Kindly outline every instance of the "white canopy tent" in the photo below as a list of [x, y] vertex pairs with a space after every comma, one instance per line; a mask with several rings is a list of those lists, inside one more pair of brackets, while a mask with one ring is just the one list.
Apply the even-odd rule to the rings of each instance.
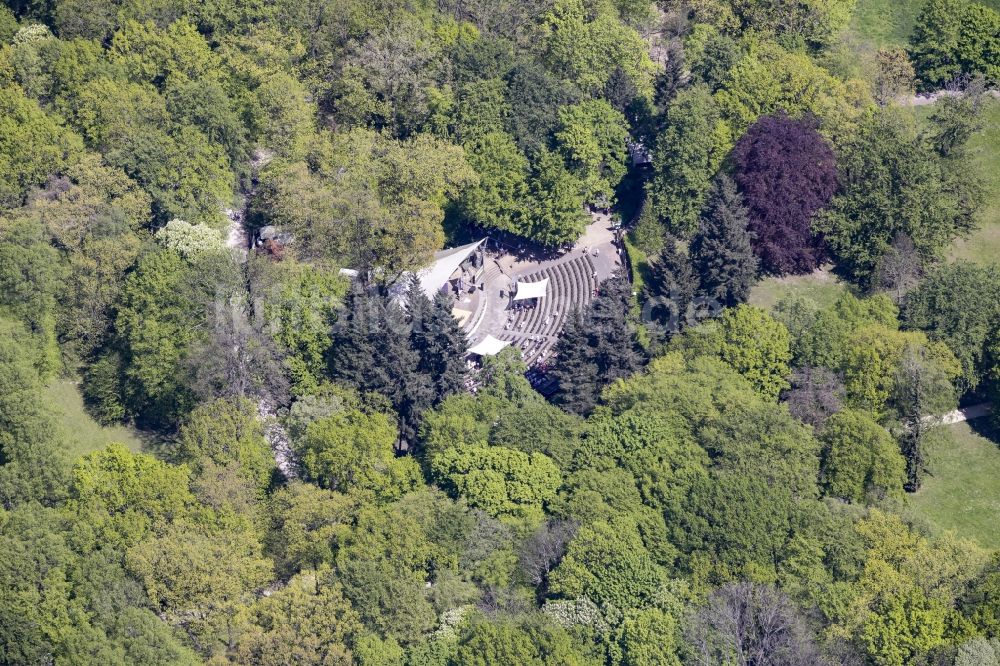
[[469, 353], [481, 356], [494, 356], [511, 344], [509, 341], [500, 340], [488, 334], [484, 339], [469, 349]]
[[546, 296], [549, 279], [546, 278], [537, 282], [516, 282], [516, 293], [513, 299], [515, 301], [537, 298], [541, 298]]

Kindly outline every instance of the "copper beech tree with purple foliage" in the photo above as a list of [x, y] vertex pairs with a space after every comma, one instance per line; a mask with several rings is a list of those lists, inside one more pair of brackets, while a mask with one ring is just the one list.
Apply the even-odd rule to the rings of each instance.
[[750, 212], [750, 229], [753, 233], [753, 245], [764, 271], [775, 274], [802, 273], [814, 270], [824, 258], [823, 239], [812, 232], [811, 223], [813, 215], [827, 204], [837, 189], [836, 159], [830, 144], [817, 132], [815, 120], [811, 118], [795, 119], [781, 113], [760, 118], [737, 143], [731, 157], [735, 179]]

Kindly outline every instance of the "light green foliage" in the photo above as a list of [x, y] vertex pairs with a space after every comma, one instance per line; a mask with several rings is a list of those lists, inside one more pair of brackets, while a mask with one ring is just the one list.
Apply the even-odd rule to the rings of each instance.
[[986, 553], [970, 542], [959, 540], [949, 533], [934, 542], [913, 532], [896, 516], [873, 509], [868, 517], [858, 522], [856, 529], [865, 541], [867, 551], [865, 565], [847, 618], [862, 625], [860, 629], [872, 663], [887, 666], [902, 666], [921, 658], [934, 648], [945, 644], [948, 639], [946, 628], [958, 592], [980, 572], [986, 561]]
[[709, 461], [703, 449], [696, 444], [683, 423], [655, 411], [647, 411], [639, 406], [612, 417], [605, 413], [598, 413], [590, 421], [587, 436], [575, 460], [576, 466], [599, 465], [602, 458], [610, 459], [634, 476], [644, 501], [658, 507], [666, 507], [677, 501], [696, 479], [703, 475]]
[[866, 414], [850, 410], [846, 410], [833, 415], [826, 423], [819, 437], [824, 445], [822, 469], [822, 481], [826, 494], [862, 503], [869, 497], [900, 496], [906, 477], [906, 466], [897, 444], [886, 430], [880, 426]]
[[904, 666], [934, 648], [944, 644], [946, 609], [942, 604], [915, 591], [908, 591], [879, 601], [870, 620], [865, 626], [863, 634], [869, 654], [878, 666]]
[[521, 235], [527, 235], [531, 232], [527, 226], [528, 183], [529, 163], [509, 134], [499, 131], [492, 131], [472, 138], [464, 144], [469, 163], [479, 175], [479, 185], [464, 190], [461, 200], [465, 215], [474, 223]]
[[758, 308], [743, 305], [726, 311], [721, 320], [717, 335], [717, 352], [722, 360], [726, 362], [752, 383], [763, 396], [776, 400], [781, 391], [789, 386], [787, 379], [790, 374], [789, 362], [791, 358], [789, 332], [783, 325]]
[[435, 549], [417, 520], [393, 506], [384, 508], [366, 507], [358, 516], [354, 527], [342, 542], [336, 554], [333, 575], [344, 587], [344, 592], [367, 626], [390, 638], [407, 643], [415, 642], [436, 624], [436, 614], [425, 583], [433, 578], [431, 570], [448, 568], [446, 562], [435, 560]]
[[319, 663], [345, 666], [352, 663], [352, 653], [348, 646], [363, 629], [359, 618], [337, 585], [317, 588], [315, 577], [300, 576], [291, 580], [287, 586], [273, 594], [257, 601], [249, 608], [249, 621], [242, 629], [236, 652], [236, 659], [242, 663], [252, 663], [264, 666], [279, 666], [291, 660], [303, 663]]
[[173, 126], [164, 100], [150, 84], [126, 83], [101, 77], [81, 90], [73, 105], [74, 123], [91, 147], [102, 152], [109, 163], [121, 168], [141, 184], [152, 197], [158, 217], [164, 221], [176, 217], [193, 222], [220, 223], [222, 207], [232, 198], [233, 177], [224, 148], [209, 141], [201, 130], [191, 125]]
[[782, 110], [794, 117], [810, 113], [820, 119], [822, 133], [835, 137], [849, 135], [857, 118], [868, 102], [865, 87], [853, 85], [849, 87], [813, 62], [807, 55], [787, 51], [773, 42], [763, 41], [750, 44], [751, 48], [732, 68], [722, 87], [715, 96], [723, 117], [730, 125], [733, 135], [737, 136], [761, 116]]
[[708, 88], [701, 86], [693, 86], [679, 94], [667, 109], [665, 130], [658, 136], [654, 154], [654, 175], [648, 186], [653, 209], [660, 217], [666, 219], [668, 230], [681, 236], [692, 235], [697, 228], [699, 216], [710, 191], [712, 180], [733, 143], [733, 136]]
[[577, 447], [577, 435], [581, 420], [556, 408], [534, 391], [517, 367], [501, 370], [474, 396], [460, 393], [447, 398], [434, 409], [424, 414], [421, 431], [421, 439], [425, 451], [430, 455], [451, 447], [474, 446], [482, 442], [523, 451], [527, 453], [540, 452], [553, 459], [558, 466], [563, 467], [569, 464]]
[[820, 445], [806, 427], [790, 416], [782, 406], [749, 402], [731, 406], [723, 418], [704, 427], [700, 434], [700, 443], [713, 459], [715, 468], [746, 474], [766, 481], [769, 485], [788, 491], [795, 497], [808, 498], [816, 495], [815, 483], [819, 470]]
[[277, 72], [266, 77], [255, 91], [256, 104], [259, 108], [260, 140], [265, 147], [288, 159], [302, 159], [307, 151], [309, 142], [314, 132], [314, 121], [315, 109], [309, 98], [308, 90], [297, 80], [285, 72]]
[[218, 69], [218, 60], [206, 41], [190, 21], [180, 20], [170, 23], [166, 30], [160, 30], [151, 24], [134, 21], [126, 21], [113, 37], [108, 58], [114, 63], [121, 65], [134, 81], [158, 83], [170, 78], [181, 78], [196, 79]]
[[113, 545], [126, 547], [138, 543], [151, 533], [161, 531], [170, 523], [189, 515], [194, 509], [194, 498], [189, 489], [189, 469], [184, 466], [174, 467], [145, 454], [132, 453], [124, 445], [112, 444], [105, 449], [85, 456], [74, 466], [69, 505], [70, 509], [87, 520], [101, 540]]
[[928, 0], [917, 18], [910, 40], [911, 45], [910, 54], [916, 70], [922, 82], [928, 87], [934, 87], [951, 80], [961, 72], [961, 64], [956, 57], [962, 28], [962, 16], [964, 4], [961, 0]]
[[560, 127], [554, 136], [561, 150], [566, 156], [571, 168], [578, 173], [586, 184], [588, 201], [612, 201], [617, 186], [626, 172], [628, 127], [624, 116], [604, 100], [594, 100], [560, 108]]
[[12, 11], [5, 6], [0, 9], [0, 42], [5, 43], [9, 42], [19, 29], [17, 19]]
[[531, 197], [530, 213], [530, 237], [546, 246], [555, 247], [576, 241], [585, 229], [587, 219], [583, 210], [586, 194], [586, 185], [572, 172], [568, 170], [559, 153], [543, 150], [536, 161], [530, 187]]
[[971, 3], [964, 10], [961, 21], [961, 30], [956, 47], [955, 54], [964, 72], [983, 74], [988, 80], [995, 81], [1000, 75], [1000, 15], [995, 9], [976, 3]]
[[602, 89], [615, 65], [620, 66], [641, 94], [652, 97], [652, 76], [655, 68], [639, 35], [632, 29], [622, 25], [607, 4], [600, 5], [595, 16], [589, 20], [583, 2], [579, 0], [558, 0], [545, 17], [543, 25], [546, 32], [546, 59], [553, 69], [574, 82], [583, 90], [592, 94]]
[[[857, 408], [867, 410], [877, 418], [881, 418], [894, 408], [905, 418], [916, 418], [910, 411], [914, 404], [921, 404], [921, 414], [925, 416], [946, 411], [954, 400], [954, 393], [951, 384], [960, 375], [960, 367], [951, 351], [941, 343], [931, 342], [920, 332], [902, 332], [880, 325], [868, 325], [857, 329], [848, 340], [848, 349], [842, 364], [849, 404]], [[902, 373], [906, 368], [904, 363], [916, 353], [931, 374], [912, 384]], [[922, 394], [918, 400], [908, 393], [912, 390], [920, 390], [932, 375], [935, 381], [924, 388], [934, 387], [933, 394]]]
[[546, 664], [579, 664], [583, 666], [591, 666], [599, 662], [585, 657], [574, 644], [569, 633], [557, 626], [545, 621], [540, 617], [530, 617], [519, 623], [508, 620], [495, 620], [477, 619], [461, 634], [458, 652], [452, 663], [456, 666], [503, 666], [509, 664], [519, 664], [525, 666], [542, 666]]
[[[477, 178], [460, 147], [427, 135], [418, 135], [406, 141], [398, 141], [371, 131], [360, 129], [332, 136], [328, 142], [318, 147], [318, 169], [313, 173], [301, 165], [275, 162], [264, 175], [272, 184], [264, 187], [257, 205], [263, 215], [296, 235], [296, 244], [304, 255], [352, 262], [355, 268], [380, 267], [390, 274], [422, 266], [443, 243], [443, 206], [465, 187], [475, 185]], [[305, 212], [296, 212], [304, 202], [307, 206]]]
[[294, 392], [300, 395], [317, 391], [325, 369], [330, 342], [329, 331], [347, 288], [346, 280], [332, 270], [319, 265], [287, 261], [280, 264], [267, 266], [266, 270], [272, 273], [277, 284], [274, 295], [264, 302], [264, 315], [275, 329], [274, 339], [290, 353], [284, 360], [290, 372]]
[[288, 576], [305, 569], [319, 570], [320, 565], [332, 563], [335, 544], [347, 534], [350, 520], [355, 510], [355, 500], [344, 495], [299, 482], [277, 491], [271, 499], [271, 518], [272, 524], [266, 544], [266, 550], [275, 561], [279, 574]]
[[190, 413], [182, 426], [178, 440], [178, 455], [192, 465], [196, 471], [201, 470], [208, 459], [219, 466], [238, 465], [241, 474], [261, 494], [268, 488], [274, 466], [274, 460], [254, 403], [246, 398], [220, 399], [200, 406]]
[[824, 308], [807, 298], [791, 296], [777, 303], [775, 315], [789, 330], [791, 337], [792, 360], [797, 365], [836, 369], [841, 367], [848, 349], [848, 337], [857, 329], [868, 324], [876, 324], [894, 329], [898, 327], [898, 309], [886, 295], [879, 295], [860, 299], [849, 293], [845, 293], [832, 304]]
[[190, 633], [202, 653], [208, 655], [231, 642], [234, 623], [243, 606], [252, 600], [258, 591], [272, 579], [272, 563], [262, 556], [260, 543], [252, 532], [229, 530], [213, 533], [185, 527], [173, 526], [161, 535], [150, 538], [129, 548], [126, 557], [126, 568], [140, 583], [155, 609], [165, 617], [167, 622]]
[[70, 163], [79, 156], [82, 147], [79, 138], [63, 129], [51, 118], [42, 112], [34, 101], [27, 98], [19, 87], [15, 86], [0, 87], [0, 167], [0, 204], [7, 206], [18, 205], [29, 188], [43, 183], [48, 175]]
[[190, 408], [193, 398], [187, 386], [183, 362], [196, 335], [197, 315], [188, 285], [190, 269], [174, 251], [163, 250], [143, 256], [125, 283], [115, 325], [116, 331], [123, 341], [127, 366], [125, 370], [125, 400], [129, 413], [159, 424], [171, 422]]
[[357, 409], [348, 409], [309, 424], [302, 439], [295, 444], [307, 473], [323, 487], [345, 492], [353, 490], [372, 493], [379, 499], [394, 498], [414, 487], [419, 478], [419, 470], [412, 458], [396, 458], [393, 447], [398, 435], [388, 416], [381, 413], [370, 413]]
[[599, 522], [581, 528], [569, 546], [560, 564], [551, 574], [549, 582], [551, 592], [567, 598], [588, 597], [599, 605], [609, 604], [619, 609], [638, 607], [649, 601], [666, 578], [665, 570], [655, 563], [644, 545], [635, 522], [623, 517], [611, 523]]
[[135, 604], [135, 594], [142, 594], [121, 568], [114, 553], [80, 550], [80, 543], [70, 541], [68, 530], [74, 527], [59, 510], [29, 505], [9, 512], [0, 512], [0, 544], [5, 556], [0, 568], [0, 584], [4, 590], [0, 612], [3, 622], [0, 631], [0, 658], [9, 663], [36, 663], [53, 659], [83, 662], [98, 660], [104, 663], [164, 663], [192, 666], [202, 662], [148, 609]]
[[[41, 224], [47, 233], [38, 235], [39, 242], [47, 235], [54, 246], [64, 250], [68, 273], [57, 293], [59, 304], [55, 326], [65, 354], [71, 357], [91, 354], [109, 329], [112, 307], [119, 294], [127, 270], [138, 255], [141, 229], [151, 218], [149, 196], [120, 170], [106, 166], [98, 156], [88, 155], [66, 170], [64, 177], [50, 180], [47, 186], [30, 197], [25, 206], [10, 213], [10, 217], [20, 221], [15, 226]], [[37, 301], [51, 291], [37, 279], [32, 288], [36, 301], [31, 308], [34, 317], [44, 317], [50, 309]], [[38, 269], [32, 269], [21, 274], [44, 276]], [[52, 252], [38, 247], [40, 259]]]
[[856, 330], [849, 338], [843, 365], [846, 386], [850, 403], [857, 408], [866, 409], [879, 418], [883, 416], [886, 404], [893, 390], [896, 369], [901, 360], [906, 344], [907, 334], [879, 325], [869, 325]]
[[431, 471], [435, 478], [447, 488], [467, 500], [471, 506], [480, 508], [494, 516], [510, 516], [534, 522], [541, 518], [544, 504], [553, 498], [560, 483], [560, 472], [551, 459], [541, 453], [526, 453], [500, 446], [478, 446], [447, 449], [431, 458]]
[[225, 247], [221, 232], [204, 224], [191, 224], [181, 219], [175, 219], [170, 221], [156, 233], [156, 238], [164, 247], [175, 252], [185, 259], [193, 261], [202, 255], [223, 252]]
[[799, 37], [812, 44], [821, 45], [828, 44], [848, 24], [855, 4], [855, 0], [812, 0], [791, 4], [777, 0], [737, 0], [732, 3], [734, 9], [748, 27], [763, 31], [771, 31], [793, 37]]
[[465, 145], [484, 135], [504, 132], [506, 123], [511, 113], [511, 106], [506, 98], [507, 84], [502, 78], [489, 78], [468, 83], [462, 87], [459, 97], [456, 122], [458, 135]]
[[65, 275], [65, 267], [59, 262], [58, 253], [47, 241], [45, 230], [36, 219], [21, 219], [7, 226], [0, 218], [0, 313], [23, 322], [36, 350], [34, 361], [40, 373], [47, 377], [56, 369], [58, 362], [58, 350], [56, 344], [56, 324], [57, 306], [56, 299], [61, 281]]
[[656, 607], [629, 612], [622, 623], [620, 643], [623, 656], [622, 663], [628, 666], [650, 665], [665, 666], [680, 666], [681, 662], [678, 654], [679, 630], [677, 619]]
[[0, 506], [8, 507], [25, 502], [53, 500], [64, 496], [69, 462], [61, 445], [57, 439], [52, 416], [46, 409], [41, 388], [42, 384], [33, 357], [38, 352], [27, 343], [30, 339], [22, 325], [0, 318]]

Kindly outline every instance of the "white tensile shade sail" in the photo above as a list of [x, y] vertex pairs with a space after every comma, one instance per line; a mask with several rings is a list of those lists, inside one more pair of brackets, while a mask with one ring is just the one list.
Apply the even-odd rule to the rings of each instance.
[[435, 254], [434, 263], [418, 272], [417, 276], [423, 291], [429, 298], [433, 299], [437, 293], [459, 267], [485, 240], [485, 239], [463, 246], [442, 251]]
[[470, 349], [469, 353], [481, 356], [494, 356], [511, 344], [509, 341], [500, 340], [488, 334], [485, 338]]
[[516, 287], [516, 293], [513, 299], [515, 301], [537, 298], [541, 298], [545, 296], [547, 292], [547, 286], [550, 279], [546, 278], [536, 282], [517, 282]]

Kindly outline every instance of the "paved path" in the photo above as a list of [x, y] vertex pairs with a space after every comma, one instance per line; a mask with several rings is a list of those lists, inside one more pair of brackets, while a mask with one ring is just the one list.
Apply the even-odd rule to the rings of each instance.
[[[902, 96], [897, 98], [897, 103], [903, 106], [922, 106], [934, 104], [938, 100], [943, 97], [954, 97], [963, 95], [963, 91], [943, 90], [942, 90], [910, 96]], [[986, 94], [994, 98], [1000, 98], [1000, 90], [991, 90], [984, 91]]]
[[938, 417], [938, 423], [942, 425], [949, 425], [977, 419], [991, 414], [992, 408], [990, 403], [981, 403], [979, 404], [955, 410]]

